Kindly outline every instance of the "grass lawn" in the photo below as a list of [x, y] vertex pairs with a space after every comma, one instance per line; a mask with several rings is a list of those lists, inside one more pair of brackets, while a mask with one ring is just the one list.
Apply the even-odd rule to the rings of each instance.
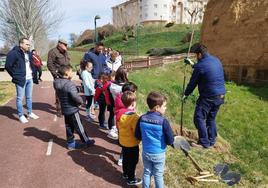
[[3, 82], [0, 82], [0, 105], [3, 105], [4, 104], [9, 100], [15, 95], [15, 88], [13, 83], [5, 81], [1, 81]]
[[[224, 150], [217, 150], [213, 149], [209, 150], [195, 149], [191, 149], [191, 154], [200, 164], [203, 168], [212, 172], [213, 166], [219, 163], [228, 163], [233, 171], [239, 171], [242, 176], [242, 182], [236, 187], [264, 187], [268, 185], [268, 139], [267, 135], [268, 129], [268, 87], [238, 86], [233, 83], [226, 83], [227, 92], [225, 103], [221, 108], [217, 117], [217, 122], [219, 137], [217, 144]], [[180, 120], [180, 98], [182, 91], [183, 69], [182, 62], [166, 65], [161, 67], [132, 72], [129, 76], [130, 80], [135, 82], [138, 86], [138, 111], [142, 113], [147, 110], [145, 99], [148, 93], [153, 90], [162, 91], [168, 98], [168, 106], [166, 115], [172, 123], [179, 124]], [[169, 148], [167, 153], [165, 179], [167, 186], [172, 187], [191, 187], [192, 185], [184, 177], [197, 174], [190, 161], [179, 151]], [[192, 120], [195, 106], [195, 102], [198, 96], [197, 91], [187, 99], [184, 111], [184, 124], [189, 129], [196, 130]], [[194, 185], [197, 187], [227, 187], [222, 183], [202, 183]], [[187, 84], [190, 76], [190, 68], [188, 68]]]

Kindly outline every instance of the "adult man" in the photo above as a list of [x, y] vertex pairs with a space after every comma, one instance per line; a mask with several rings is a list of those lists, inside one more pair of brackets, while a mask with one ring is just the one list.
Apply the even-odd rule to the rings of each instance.
[[12, 82], [15, 83], [17, 96], [16, 97], [16, 103], [19, 119], [21, 123], [27, 123], [28, 121], [24, 115], [23, 110], [23, 106], [22, 102], [25, 94], [26, 100], [26, 104], [28, 112], [28, 117], [34, 119], [38, 119], [39, 117], [35, 114], [32, 111], [32, 96], [33, 82], [38, 84], [38, 81], [36, 75], [36, 70], [33, 63], [32, 56], [29, 52], [30, 47], [30, 43], [28, 39], [24, 37], [19, 40], [19, 46], [15, 46], [7, 55], [6, 61], [5, 68], [9, 74], [12, 78]]
[[96, 43], [95, 47], [91, 49], [86, 53], [85, 54], [83, 59], [85, 60], [83, 61], [91, 61], [93, 64], [93, 68], [91, 72], [92, 76], [94, 79], [98, 79], [99, 75], [107, 66], [106, 62], [106, 58], [104, 54], [102, 52], [104, 48], [104, 47], [103, 43], [99, 42], [97, 43]]
[[[194, 44], [190, 50], [191, 53], [195, 53], [198, 61], [193, 67], [194, 69], [190, 80], [184, 93], [183, 99], [185, 99], [192, 93], [196, 86], [198, 86], [199, 94], [200, 95], [197, 101], [194, 116], [194, 121], [195, 125], [198, 130], [199, 139], [197, 144], [193, 143], [193, 146], [198, 147], [208, 148], [214, 145], [216, 141], [217, 134], [216, 121], [215, 121], [217, 113], [220, 107], [220, 105], [224, 103], [224, 95], [226, 92], [224, 84], [224, 73], [222, 65], [218, 58], [211, 55], [207, 52], [207, 48], [202, 44], [198, 43]], [[190, 62], [186, 58], [186, 63]]]
[[[61, 65], [70, 65], [70, 59], [67, 52], [67, 42], [63, 39], [59, 39], [58, 42], [57, 46], [49, 51], [48, 54], [47, 66], [53, 77], [55, 79], [59, 78], [58, 70]], [[59, 100], [55, 92], [56, 104], [57, 116], [60, 117], [61, 117], [61, 110]]]

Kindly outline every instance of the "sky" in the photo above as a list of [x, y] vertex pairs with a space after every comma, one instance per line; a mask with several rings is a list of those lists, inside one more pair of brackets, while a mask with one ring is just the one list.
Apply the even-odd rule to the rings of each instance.
[[61, 25], [55, 33], [50, 38], [54, 39], [63, 38], [69, 40], [69, 33], [81, 34], [84, 30], [89, 29], [94, 29], [94, 18], [97, 14], [102, 18], [97, 20], [97, 27], [110, 23], [112, 24], [112, 11], [111, 7], [126, 1], [127, 0], [58, 0], [59, 10], [64, 13], [64, 19]]
[[[94, 19], [95, 15], [98, 15], [102, 18], [97, 20], [97, 27], [110, 23], [112, 24], [112, 11], [111, 7], [126, 1], [127, 0], [56, 0], [57, 9], [64, 13], [64, 17], [63, 21], [58, 29], [48, 37], [51, 39], [58, 40], [56, 39], [63, 38], [69, 40], [70, 33], [81, 34], [84, 30], [89, 29], [94, 29]], [[0, 46], [3, 46], [3, 41], [0, 41]]]

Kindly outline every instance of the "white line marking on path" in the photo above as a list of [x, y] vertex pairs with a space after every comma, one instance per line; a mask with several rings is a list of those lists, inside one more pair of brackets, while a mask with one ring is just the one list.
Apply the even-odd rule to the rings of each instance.
[[52, 151], [53, 139], [50, 139], [49, 141], [47, 150], [46, 155], [49, 156], [51, 155]]
[[41, 86], [41, 89], [46, 89], [50, 88], [50, 86]]
[[57, 115], [54, 115], [54, 119], [53, 120], [54, 122], [57, 121]]

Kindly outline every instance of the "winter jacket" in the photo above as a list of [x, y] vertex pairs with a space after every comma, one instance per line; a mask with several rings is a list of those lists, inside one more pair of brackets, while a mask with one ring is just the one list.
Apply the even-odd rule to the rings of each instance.
[[90, 96], [95, 94], [94, 81], [94, 79], [93, 79], [91, 74], [86, 70], [84, 70], [83, 72], [82, 70], [81, 76], [83, 84], [84, 90], [85, 97], [86, 96]]
[[212, 56], [207, 53], [207, 54], [204, 55], [202, 59], [198, 60], [198, 63], [194, 65], [193, 69], [194, 67], [193, 73], [185, 91], [185, 95], [187, 96], [191, 94], [197, 85], [199, 91], [200, 97], [208, 98], [216, 96], [225, 94], [226, 92], [224, 84], [224, 73], [222, 65], [220, 61], [216, 57]]
[[[15, 46], [12, 50], [8, 52], [6, 60], [5, 68], [9, 74], [12, 78], [12, 82], [22, 87], [25, 85], [26, 81], [26, 68], [25, 57], [24, 53], [20, 47], [19, 46]], [[33, 78], [33, 82], [37, 84], [38, 83], [37, 74], [37, 70], [33, 63], [32, 55], [33, 54], [28, 52], [30, 64], [30, 66], [32, 70]]]
[[106, 57], [102, 53], [98, 54], [97, 55], [94, 51], [94, 49], [90, 49], [87, 53], [85, 53], [83, 60], [84, 61], [91, 61], [93, 64], [93, 68], [91, 72], [92, 76], [94, 79], [98, 79], [99, 77], [99, 75], [102, 71], [103, 73], [104, 68], [107, 67], [106, 61]]
[[133, 111], [129, 109], [128, 110], [128, 111], [121, 115], [119, 122], [118, 120], [119, 128], [119, 144], [125, 147], [133, 147], [139, 145], [139, 141], [140, 142], [135, 136], [135, 131], [136, 127], [139, 117], [139, 115]]
[[[96, 82], [99, 83], [96, 88], [95, 97], [94, 95], [94, 100], [99, 102], [105, 102], [106, 105], [113, 105], [113, 103], [111, 95], [109, 89], [111, 83], [112, 82], [108, 81], [103, 84], [100, 82]], [[104, 98], [104, 101], [103, 100]]]
[[126, 83], [121, 83], [113, 82], [112, 84], [111, 82], [110, 91], [111, 92], [114, 102], [115, 100], [117, 95], [122, 92], [122, 86]]
[[72, 81], [68, 79], [61, 78], [59, 79], [55, 79], [53, 83], [56, 93], [59, 98], [61, 106], [62, 114], [65, 115], [70, 115], [75, 113], [79, 111], [79, 104], [80, 106], [83, 102], [82, 98], [81, 97], [78, 93], [76, 86]]
[[141, 116], [137, 124], [136, 130], [135, 131], [135, 135], [137, 139], [142, 140], [143, 151], [147, 153], [156, 154], [162, 153], [166, 151], [166, 146], [168, 145], [172, 145], [174, 141], [173, 133], [169, 123], [167, 119], [166, 119], [158, 112], [152, 112], [150, 111], [145, 114]]
[[52, 49], [48, 52], [48, 55], [47, 66], [52, 75], [54, 79], [59, 77], [58, 72], [57, 74], [58, 68], [62, 65], [70, 65], [70, 59], [67, 52], [68, 51], [62, 52], [57, 48], [59, 47], [56, 47]]
[[41, 60], [40, 56], [36, 55], [37, 54], [32, 54], [33, 61], [34, 65], [38, 68], [41, 68], [42, 64], [42, 60]]

